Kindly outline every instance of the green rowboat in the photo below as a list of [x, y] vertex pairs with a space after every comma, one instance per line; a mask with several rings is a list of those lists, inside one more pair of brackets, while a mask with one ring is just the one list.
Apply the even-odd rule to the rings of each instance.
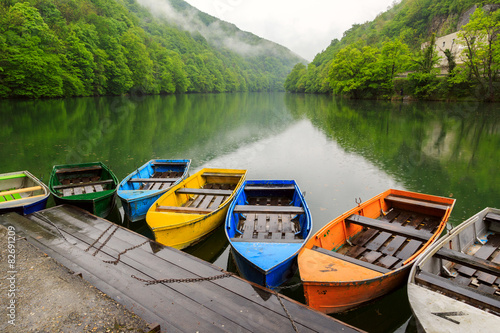
[[54, 197], [56, 204], [70, 204], [84, 209], [95, 215], [103, 218], [107, 217], [114, 205], [115, 199], [116, 189], [118, 182], [117, 178], [107, 166], [100, 162], [92, 162], [88, 163], [60, 165], [53, 166], [49, 182], [49, 188]]

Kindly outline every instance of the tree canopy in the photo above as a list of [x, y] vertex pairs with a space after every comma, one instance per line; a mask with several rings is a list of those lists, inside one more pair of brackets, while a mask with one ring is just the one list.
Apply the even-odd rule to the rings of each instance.
[[[29, 98], [137, 94], [154, 94], [196, 92], [219, 92], [283, 90], [285, 78], [295, 64], [302, 60], [288, 50], [251, 34], [241, 32], [235, 26], [228, 26], [223, 29], [237, 40], [240, 34], [256, 48], [269, 51], [238, 53], [219, 43], [209, 41], [199, 33], [186, 31], [170, 19], [151, 15], [151, 11], [139, 5], [136, 0], [30, 0], [26, 1], [6, 0], [0, 2], [0, 98]], [[181, 0], [166, 0], [177, 10], [194, 9]], [[217, 19], [200, 12], [196, 12], [205, 24], [221, 24]]]

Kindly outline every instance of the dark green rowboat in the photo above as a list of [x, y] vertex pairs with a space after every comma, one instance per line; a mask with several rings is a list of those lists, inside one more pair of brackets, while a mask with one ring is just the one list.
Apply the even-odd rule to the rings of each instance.
[[70, 204], [84, 209], [95, 215], [105, 218], [110, 212], [114, 206], [116, 189], [118, 182], [117, 178], [107, 166], [100, 162], [90, 162], [92, 163], [71, 164], [54, 166], [49, 181], [49, 188], [55, 199], [56, 204]]

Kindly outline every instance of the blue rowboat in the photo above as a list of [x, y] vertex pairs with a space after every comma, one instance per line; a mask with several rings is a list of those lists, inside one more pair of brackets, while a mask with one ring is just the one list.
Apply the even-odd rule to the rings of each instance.
[[149, 161], [122, 180], [118, 188], [117, 194], [120, 199], [127, 218], [132, 222], [144, 219], [149, 208], [157, 199], [173, 186], [177, 184], [187, 177], [191, 160], [154, 159]]
[[235, 199], [230, 205], [225, 223], [225, 232], [231, 246], [231, 251], [238, 270], [241, 276], [250, 281], [271, 288], [277, 287], [293, 276], [297, 267], [297, 255], [311, 233], [312, 221], [310, 211], [296, 182], [292, 180], [253, 180], [245, 182], [241, 189], [237, 193]]
[[8, 173], [0, 174], [0, 214], [8, 212], [16, 212], [20, 214], [25, 215], [44, 209], [46, 205], [50, 192], [47, 186], [28, 171], [20, 171]]

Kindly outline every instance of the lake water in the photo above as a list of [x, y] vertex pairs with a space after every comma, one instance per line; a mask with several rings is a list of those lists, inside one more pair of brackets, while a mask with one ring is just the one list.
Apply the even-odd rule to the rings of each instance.
[[[298, 95], [279, 93], [248, 93], [169, 96], [143, 96], [30, 101], [0, 101], [0, 173], [27, 169], [47, 183], [52, 165], [102, 160], [121, 179], [151, 158], [192, 158], [191, 174], [204, 167], [248, 169], [247, 179], [295, 179], [306, 196], [312, 214], [315, 231], [334, 218], [356, 205], [355, 200], [366, 200], [390, 187], [455, 198], [457, 201], [449, 222], [455, 225], [487, 206], [500, 208], [500, 105], [472, 103], [415, 103], [336, 100], [330, 96]], [[371, 332], [410, 332], [414, 330], [405, 287], [370, 305], [335, 317]], [[226, 269], [233, 269], [223, 229], [219, 228], [210, 238], [186, 251]], [[295, 287], [283, 292], [303, 303], [302, 287]], [[142, 221], [130, 227], [147, 235], [149, 231]], [[116, 209], [109, 219], [122, 223], [120, 210]], [[300, 280], [295, 277], [290, 284]]]

